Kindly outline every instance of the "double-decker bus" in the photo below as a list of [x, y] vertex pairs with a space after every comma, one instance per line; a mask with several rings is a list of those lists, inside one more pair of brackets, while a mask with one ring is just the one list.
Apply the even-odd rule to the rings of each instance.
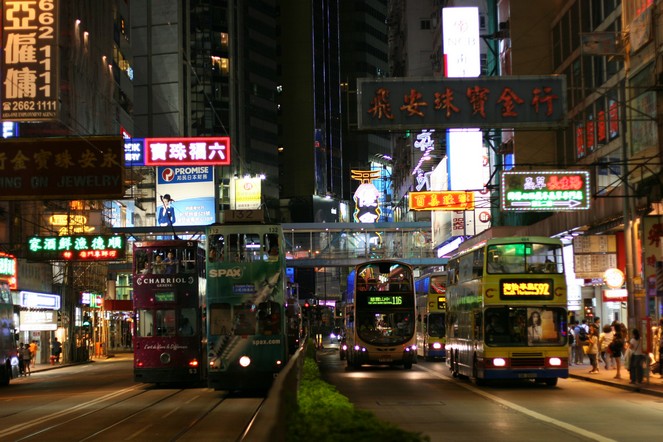
[[19, 362], [18, 360], [15, 336], [14, 311], [9, 285], [5, 282], [0, 282], [0, 386], [5, 386], [9, 385], [11, 379], [19, 377]]
[[205, 293], [204, 270], [204, 250], [200, 242], [191, 240], [158, 240], [133, 243], [133, 301], [135, 318], [134, 335], [134, 381], [149, 383], [199, 383], [205, 380], [205, 354], [203, 346], [204, 328], [202, 315]]
[[353, 275], [354, 283], [348, 290], [348, 297], [346, 307], [346, 327], [347, 363], [349, 368], [358, 368], [364, 364], [379, 364], [402, 365], [408, 370], [416, 360], [416, 339], [415, 294], [412, 268], [406, 263], [390, 260], [373, 260], [355, 266]]
[[417, 355], [427, 360], [446, 359], [446, 295], [447, 273], [437, 271], [421, 276], [415, 280], [415, 288], [417, 295]]
[[207, 227], [207, 330], [208, 386], [217, 390], [246, 391], [267, 391], [275, 377], [285, 365], [289, 356], [286, 303], [286, 284], [284, 242], [281, 226], [276, 224], [265, 224], [253, 221], [246, 223], [237, 222]]
[[545, 237], [509, 237], [483, 240], [475, 243], [471, 240], [448, 261], [447, 312], [447, 363], [454, 377], [460, 375], [474, 378], [478, 385], [487, 380], [508, 379], [530, 379], [555, 386], [559, 377], [568, 378], [567, 315], [567, 290], [564, 272], [562, 243], [558, 240]]

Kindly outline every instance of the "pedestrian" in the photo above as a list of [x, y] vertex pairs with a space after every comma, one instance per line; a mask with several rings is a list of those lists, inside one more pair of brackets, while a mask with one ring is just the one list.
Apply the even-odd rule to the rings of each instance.
[[629, 342], [629, 348], [631, 352], [629, 367], [630, 375], [630, 384], [640, 384], [643, 380], [643, 366], [645, 359], [645, 353], [643, 352], [642, 343], [639, 330], [634, 328], [631, 333], [631, 338]]
[[584, 347], [587, 342], [587, 335], [586, 320], [583, 319], [583, 324], [576, 320], [574, 329], [574, 333], [576, 338], [576, 347], [575, 364], [584, 364]]
[[614, 364], [612, 359], [610, 356], [611, 351], [610, 346], [614, 336], [613, 328], [609, 324], [605, 324], [602, 331], [599, 337], [599, 349], [601, 361], [603, 362], [606, 370], [611, 368]]
[[22, 355], [24, 370], [24, 376], [28, 376], [31, 375], [31, 367], [30, 369], [31, 361], [31, 356], [30, 345], [26, 343], [24, 346], [22, 343]]
[[31, 359], [31, 363], [33, 369], [35, 366], [37, 353], [39, 349], [39, 345], [37, 341], [33, 340], [30, 345]]
[[577, 338], [576, 340], [574, 329], [574, 324], [571, 320], [568, 327], [567, 333], [569, 348], [569, 352], [568, 365], [573, 367], [574, 363], [573, 363], [575, 356]]
[[621, 329], [617, 323], [614, 327], [614, 334], [613, 339], [611, 343], [611, 347], [612, 357], [615, 364], [616, 370], [616, 374], [613, 379], [621, 379], [621, 360], [624, 350], [625, 341], [624, 341]]
[[598, 335], [594, 327], [590, 327], [587, 340], [587, 354], [592, 368], [589, 373], [592, 374], [599, 374], [598, 363], [598, 355], [599, 351], [598, 342]]
[[61, 343], [58, 341], [57, 337], [55, 337], [51, 347], [51, 360], [52, 364], [61, 362], [60, 361], [60, 357], [62, 349]]
[[17, 354], [19, 365], [19, 375], [21, 376], [25, 376], [26, 370], [25, 368], [26, 362], [29, 363], [29, 358], [27, 362], [24, 358], [24, 345], [21, 341], [18, 348], [17, 349]]

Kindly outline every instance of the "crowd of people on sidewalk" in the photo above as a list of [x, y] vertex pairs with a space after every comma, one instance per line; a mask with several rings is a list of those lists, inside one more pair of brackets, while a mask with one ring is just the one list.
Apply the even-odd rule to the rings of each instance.
[[29, 376], [31, 373], [31, 368], [35, 368], [36, 357], [38, 349], [38, 342], [35, 340], [28, 344], [20, 343], [17, 349], [17, 353], [19, 364], [19, 368], [20, 376]]
[[590, 374], [599, 374], [599, 364], [603, 365], [605, 370], [617, 370], [614, 379], [622, 379], [621, 367], [623, 367], [628, 371], [631, 384], [641, 384], [647, 368], [656, 361], [658, 365], [656, 369], [663, 378], [663, 371], [661, 361], [663, 357], [663, 318], [659, 321], [659, 325], [654, 331], [654, 342], [658, 349], [657, 356], [651, 356], [647, 350], [646, 342], [642, 342], [639, 329], [634, 329], [629, 332], [625, 325], [617, 321], [601, 326], [600, 318], [596, 317], [589, 325], [586, 319], [580, 321], [570, 321], [568, 328], [569, 356], [569, 366], [584, 364], [586, 354], [591, 366]]

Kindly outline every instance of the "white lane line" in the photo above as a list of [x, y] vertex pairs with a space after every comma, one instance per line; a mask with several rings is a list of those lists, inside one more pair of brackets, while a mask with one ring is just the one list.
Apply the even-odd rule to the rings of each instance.
[[[563, 429], [577, 434], [592, 440], [603, 442], [617, 442], [613, 439], [599, 435], [594, 432], [573, 425], [527, 409], [512, 402], [503, 399], [463, 382], [457, 382], [456, 384], [488, 399], [538, 420], [554, 425]], [[422, 369], [439, 378], [449, 381], [454, 379], [418, 364], [418, 368]]]

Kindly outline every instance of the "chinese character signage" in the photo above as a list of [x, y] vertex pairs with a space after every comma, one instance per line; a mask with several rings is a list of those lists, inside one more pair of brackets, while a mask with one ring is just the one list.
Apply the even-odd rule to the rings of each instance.
[[123, 140], [119, 137], [87, 137], [81, 138], [7, 139], [0, 143], [0, 200], [37, 200], [60, 199], [66, 200], [83, 199], [110, 199], [121, 198], [124, 193], [123, 171]]
[[2, 120], [25, 121], [34, 121], [53, 120], [58, 118], [58, 75], [59, 71], [58, 50], [58, 21], [57, 0], [8, 0], [2, 3], [2, 41], [3, 49], [1, 69], [2, 74]]
[[13, 290], [17, 289], [17, 258], [14, 256], [0, 251], [0, 281], [6, 282], [9, 284], [9, 288]]
[[121, 235], [67, 235], [65, 236], [33, 236], [28, 238], [28, 259], [41, 260], [91, 261], [111, 261], [120, 260], [125, 258], [125, 238]]
[[409, 197], [409, 210], [440, 210], [447, 211], [474, 210], [474, 193], [462, 191], [429, 191], [427, 192], [410, 192]]
[[505, 211], [559, 211], [586, 210], [590, 208], [590, 176], [588, 171], [529, 171], [525, 172], [503, 172], [501, 179], [501, 209]]
[[191, 138], [145, 138], [145, 165], [152, 166], [208, 165], [222, 166], [226, 165], [230, 165], [230, 137], [193, 137]]
[[457, 128], [556, 128], [565, 125], [566, 103], [565, 76], [547, 76], [512, 76], [469, 78], [424, 78], [414, 79], [408, 78], [358, 79], [358, 129], [363, 130], [408, 130], [450, 127]]

